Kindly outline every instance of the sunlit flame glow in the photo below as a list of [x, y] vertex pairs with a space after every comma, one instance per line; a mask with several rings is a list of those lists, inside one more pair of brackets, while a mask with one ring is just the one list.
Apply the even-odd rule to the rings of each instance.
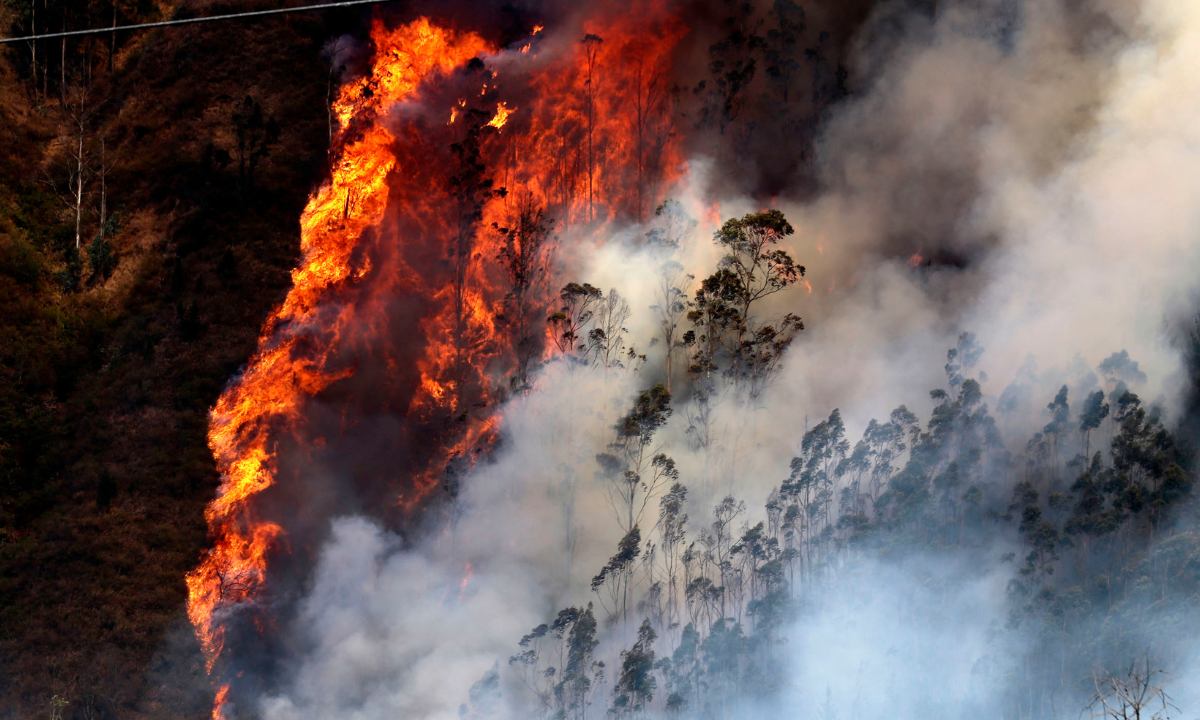
[[495, 116], [489, 121], [488, 126], [499, 129], [503, 127], [507, 121], [510, 114], [516, 110], [516, 108], [511, 110], [506, 107], [505, 103], [498, 103]]
[[467, 587], [474, 575], [472, 566], [469, 562], [465, 564], [464, 575], [460, 585], [458, 598], [461, 600], [465, 597]]
[[704, 219], [708, 225], [717, 226], [721, 226], [720, 204], [715, 202], [705, 208]]

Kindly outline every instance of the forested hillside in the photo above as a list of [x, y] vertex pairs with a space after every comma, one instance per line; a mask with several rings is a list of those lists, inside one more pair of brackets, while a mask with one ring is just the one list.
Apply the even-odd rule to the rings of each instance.
[[[1061, 717], [1192, 717], [1200, 706], [1200, 327], [1194, 269], [1200, 266], [1200, 114], [1193, 72], [1200, 16], [1185, 0], [936, 0], [596, 0], [586, 3], [418, 1], [0, 45], [0, 719], [671, 720], [1049, 720]], [[278, 2], [11, 0], [0, 15], [9, 36], [278, 8]]]

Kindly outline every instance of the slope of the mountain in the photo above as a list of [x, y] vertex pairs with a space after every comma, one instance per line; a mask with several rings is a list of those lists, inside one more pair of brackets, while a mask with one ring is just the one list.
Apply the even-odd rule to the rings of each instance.
[[[224, 383], [251, 354], [262, 320], [285, 290], [298, 253], [298, 217], [313, 183], [320, 181], [327, 136], [325, 105], [329, 69], [320, 56], [324, 41], [361, 15], [305, 15], [168, 28], [121, 40], [111, 75], [106, 71], [105, 42], [67, 46], [67, 88], [53, 57], [34, 87], [26, 49], [9, 46], [0, 63], [0, 423], [0, 718], [48, 717], [53, 703], [69, 702], [62, 717], [198, 717], [208, 713], [212, 696], [184, 611], [184, 577], [206, 546], [203, 510], [218, 482], [206, 444], [206, 415]], [[83, 248], [75, 260], [75, 214], [69, 200], [72, 106], [85, 108], [89, 172], [81, 218]], [[92, 241], [100, 229], [102, 166], [106, 214], [117, 219], [105, 241], [118, 258], [114, 267]], [[178, 8], [178, 15], [209, 14], [231, 8], [206, 4]]]

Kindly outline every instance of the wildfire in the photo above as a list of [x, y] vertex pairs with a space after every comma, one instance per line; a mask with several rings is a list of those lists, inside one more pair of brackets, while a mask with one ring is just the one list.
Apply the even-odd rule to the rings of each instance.
[[212, 720], [225, 720], [225, 715], [223, 711], [225, 703], [226, 705], [229, 688], [229, 684], [223, 684], [217, 690], [212, 715]]
[[704, 219], [707, 224], [718, 227], [721, 225], [721, 219], [719, 203], [714, 202], [705, 209]]
[[922, 263], [924, 259], [918, 251], [909, 258], [906, 264], [910, 267], [914, 268], [918, 266]]
[[[484, 200], [473, 225], [453, 218], [458, 201], [445, 182], [452, 173], [450, 146], [479, 135], [480, 162], [509, 193], [517, 188], [554, 218], [556, 232], [582, 222], [597, 232], [610, 217], [642, 218], [681, 171], [666, 73], [674, 45], [685, 29], [665, 5], [605, 3], [584, 24], [585, 41], [568, 43], [554, 61], [519, 75], [532, 91], [524, 96], [545, 98], [514, 118], [492, 73], [478, 96], [470, 88], [451, 110], [449, 123], [430, 129], [381, 119], [394, 106], [415, 99], [424, 84], [450, 77], [470, 61], [496, 51], [479, 36], [440, 28], [423, 19], [391, 30], [377, 19], [371, 30], [374, 52], [370, 74], [342, 86], [331, 109], [339, 124], [329, 181], [313, 194], [300, 220], [302, 260], [292, 274], [293, 288], [265, 323], [256, 352], [241, 375], [224, 392], [211, 412], [208, 441], [223, 481], [206, 514], [213, 546], [187, 578], [189, 613], [217, 688], [216, 720], [231, 690], [218, 663], [226, 646], [225, 623], [237, 610], [256, 607], [266, 589], [268, 563], [287, 531], [261, 514], [258, 499], [280, 479], [276, 445], [281, 437], [301, 437], [308, 400], [356, 374], [356, 364], [345, 352], [371, 326], [375, 341], [388, 336], [382, 311], [369, 302], [340, 302], [345, 295], [378, 282], [381, 295], [407, 293], [420, 298], [420, 314], [412, 321], [420, 339], [394, 338], [389, 341], [415, 349], [413, 385], [394, 408], [409, 421], [431, 428], [425, 467], [413, 467], [394, 496], [401, 508], [416, 509], [425, 504], [452, 461], [469, 466], [496, 435], [499, 419], [493, 411], [498, 368], [511, 361], [500, 310], [507, 292], [497, 260], [504, 245], [492, 227], [509, 226], [512, 209], [499, 193]], [[481, 113], [494, 102], [497, 110], [488, 122]], [[446, 157], [447, 167], [434, 167], [433, 157]], [[461, 593], [472, 576], [468, 565]]]
[[499, 129], [503, 127], [506, 123], [510, 114], [516, 110], [516, 108], [510, 110], [507, 108], [505, 103], [498, 103], [495, 116], [489, 121], [488, 126]]
[[[373, 121], [383, 111], [411, 95], [427, 75], [450, 70], [488, 48], [478, 36], [452, 34], [423, 20], [389, 31], [377, 20], [372, 34], [376, 47], [376, 62], [371, 74], [341, 89], [333, 108], [340, 123], [339, 152], [329, 179], [310, 200], [301, 218], [301, 263], [292, 273], [293, 288], [267, 321], [256, 352], [243, 374], [225, 390], [211, 413], [208, 442], [223, 480], [216, 499], [207, 507], [206, 516], [214, 545], [186, 579], [189, 592], [188, 611], [212, 673], [226, 641], [219, 614], [239, 604], [254, 602], [263, 588], [268, 556], [282, 532], [278, 525], [258, 519], [250, 500], [274, 484], [277, 469], [272, 437], [298, 423], [303, 401], [353, 373], [353, 368], [339, 367], [333, 353], [351, 317], [352, 309], [322, 307], [322, 301], [355, 277], [353, 254], [364, 232], [379, 225], [388, 204], [387, 176], [397, 162], [390, 149], [393, 139], [386, 127]], [[222, 684], [213, 717], [218, 717], [229, 688]]]
[[458, 599], [461, 600], [465, 597], [466, 590], [473, 576], [473, 569], [471, 563], [467, 562], [465, 566], [464, 571], [464, 575], [460, 584]]

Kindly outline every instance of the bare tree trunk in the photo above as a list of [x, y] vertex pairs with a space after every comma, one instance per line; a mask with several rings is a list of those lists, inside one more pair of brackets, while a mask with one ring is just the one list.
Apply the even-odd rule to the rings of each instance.
[[101, 192], [100, 211], [100, 226], [103, 232], [106, 225], [107, 214], [106, 201], [106, 178], [107, 170], [105, 152], [105, 142], [102, 136], [100, 140], [100, 188]]
[[[38, 75], [37, 68], [37, 41], [33, 39], [30, 43], [31, 53], [31, 62], [32, 84], [35, 100], [37, 96]], [[37, 32], [36, 21], [36, 0], [31, 0], [31, 35], [36, 36]]]
[[[49, 72], [48, 59], [44, 61], [45, 67], [43, 73], [43, 99], [48, 98], [48, 76]], [[47, 12], [47, 4], [48, 0], [43, 0], [43, 8], [44, 12]]]
[[110, 35], [110, 51], [108, 59], [108, 71], [110, 75], [113, 72], [114, 68], [115, 44], [116, 40], [115, 30], [117, 22], [117, 0], [113, 0], [112, 9], [112, 26], [113, 30]]
[[83, 174], [84, 170], [83, 139], [83, 124], [81, 119], [79, 129], [77, 151], [77, 171], [76, 169], [77, 176], [75, 188], [75, 233], [76, 249], [79, 249], [81, 245], [81, 220], [83, 196]]

